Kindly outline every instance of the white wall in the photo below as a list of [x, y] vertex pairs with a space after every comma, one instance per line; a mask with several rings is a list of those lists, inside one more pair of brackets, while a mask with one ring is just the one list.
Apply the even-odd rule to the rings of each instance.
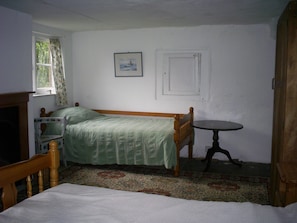
[[[270, 25], [260, 24], [261, 25], [237, 26], [233, 25], [215, 26], [205, 26], [186, 28], [165, 28], [110, 31], [97, 31], [73, 33], [73, 78], [74, 84], [73, 91], [74, 101], [79, 101], [82, 106], [105, 109], [171, 112], [187, 112], [190, 106], [194, 106], [195, 120], [202, 119], [218, 119], [238, 122], [244, 125], [243, 130], [220, 133], [220, 143], [221, 147], [230, 151], [232, 157], [240, 160], [269, 163], [271, 151], [273, 92], [271, 88], [271, 80], [274, 74], [275, 39], [271, 37]], [[156, 49], [207, 49], [210, 53], [210, 97], [208, 101], [204, 102], [192, 100], [156, 100], [155, 93], [155, 53]], [[113, 52], [135, 52], [142, 51], [144, 77], [115, 78]], [[205, 146], [211, 145], [212, 139], [212, 132], [203, 130], [196, 130], [196, 140], [194, 148], [194, 156], [199, 157], [205, 156]], [[226, 159], [224, 155], [216, 154], [215, 158]], [[186, 155], [185, 149], [182, 155]]]
[[[0, 79], [0, 93], [27, 92], [33, 92], [32, 81], [32, 19], [30, 15], [2, 7], [0, 7]], [[32, 97], [30, 95], [28, 105], [28, 119], [29, 155], [32, 156], [35, 150], [34, 141], [32, 103]]]
[[32, 91], [31, 70], [32, 57], [31, 56], [31, 24], [32, 19], [29, 15], [12, 10], [0, 6], [0, 65], [1, 69], [0, 78], [0, 93], [23, 92], [28, 92]]

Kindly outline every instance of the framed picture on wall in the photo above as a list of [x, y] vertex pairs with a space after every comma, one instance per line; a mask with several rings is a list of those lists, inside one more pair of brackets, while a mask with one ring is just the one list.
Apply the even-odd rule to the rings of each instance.
[[141, 77], [143, 76], [142, 57], [142, 52], [126, 52], [124, 53], [114, 53], [114, 63], [115, 73], [115, 77]]

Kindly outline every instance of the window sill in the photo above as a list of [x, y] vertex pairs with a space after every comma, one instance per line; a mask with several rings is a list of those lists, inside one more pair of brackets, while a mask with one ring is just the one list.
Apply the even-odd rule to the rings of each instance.
[[33, 97], [37, 97], [50, 96], [55, 96], [56, 94], [42, 93], [37, 93], [33, 94]]

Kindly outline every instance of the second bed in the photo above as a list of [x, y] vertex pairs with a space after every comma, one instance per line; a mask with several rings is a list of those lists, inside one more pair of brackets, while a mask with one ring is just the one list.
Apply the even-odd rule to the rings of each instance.
[[[62, 109], [52, 112], [50, 116], [57, 117], [66, 117], [67, 123], [64, 137], [65, 147], [65, 154], [66, 160], [78, 163], [85, 164], [101, 165], [106, 164], [147, 165], [158, 166], [164, 165], [167, 169], [174, 168], [174, 175], [179, 176], [179, 166], [180, 150], [186, 145], [188, 145], [190, 158], [192, 157], [193, 137], [193, 129], [192, 125], [193, 119], [193, 108], [190, 108], [188, 114], [155, 113], [133, 112], [125, 112], [101, 110], [93, 110], [77, 106]], [[56, 134], [55, 126], [48, 126], [46, 130], [45, 134]], [[42, 109], [41, 116], [45, 116], [45, 109]]]

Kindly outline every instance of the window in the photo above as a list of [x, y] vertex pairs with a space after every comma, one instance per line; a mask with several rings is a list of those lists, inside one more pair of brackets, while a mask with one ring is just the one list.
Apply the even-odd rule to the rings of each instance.
[[33, 84], [35, 91], [35, 95], [42, 95], [55, 94], [55, 88], [52, 69], [52, 61], [50, 49], [50, 43], [48, 38], [38, 37], [33, 37], [33, 54], [32, 52], [33, 58]]

